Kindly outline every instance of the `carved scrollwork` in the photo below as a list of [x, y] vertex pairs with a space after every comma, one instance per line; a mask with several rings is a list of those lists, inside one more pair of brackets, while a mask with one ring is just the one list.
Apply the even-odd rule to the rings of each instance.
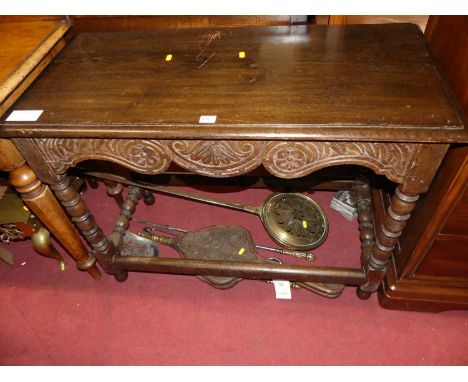
[[[256, 141], [212, 140], [150, 140], [128, 139], [82, 139], [36, 138], [34, 139], [15, 139], [16, 144], [22, 147], [22, 142], [28, 141], [38, 153], [49, 172], [60, 174], [81, 161], [89, 159], [97, 159], [113, 161], [140, 173], [153, 174], [160, 173], [166, 170], [172, 160], [180, 166], [192, 172], [211, 177], [232, 177], [250, 172], [261, 164], [273, 175], [283, 178], [298, 178], [328, 166], [343, 164], [353, 164], [365, 166], [397, 183], [401, 183], [411, 167], [420, 148], [420, 144], [355, 142], [302, 142], [276, 141], [272, 142]], [[31, 162], [28, 158], [36, 155], [30, 155], [26, 152], [23, 156]], [[24, 149], [31, 150], [31, 146], [26, 145]], [[45, 172], [38, 168], [39, 173]], [[42, 178], [47, 179], [47, 173]]]
[[180, 140], [176, 141], [168, 141], [168, 147], [172, 153], [174, 162], [186, 169], [199, 174], [214, 177], [229, 177], [244, 174], [254, 169], [260, 165], [262, 159], [264, 143], [259, 141], [220, 141]]
[[409, 167], [413, 162], [414, 156], [418, 151], [420, 145], [399, 143], [340, 142], [270, 142], [265, 148], [263, 164], [268, 171], [274, 175], [283, 178], [295, 178], [304, 176], [327, 166], [343, 164], [356, 164], [370, 168], [377, 173], [385, 175], [391, 180], [398, 182], [402, 181]]
[[68, 139], [42, 138], [34, 140], [38, 149], [49, 165], [53, 167], [54, 171], [59, 174], [63, 173], [70, 167], [84, 160], [91, 159], [96, 159], [107, 160], [121, 164], [133, 170], [144, 173], [153, 174], [159, 173], [165, 171], [168, 167], [171, 161], [171, 155], [164, 143], [156, 140], [112, 139]]

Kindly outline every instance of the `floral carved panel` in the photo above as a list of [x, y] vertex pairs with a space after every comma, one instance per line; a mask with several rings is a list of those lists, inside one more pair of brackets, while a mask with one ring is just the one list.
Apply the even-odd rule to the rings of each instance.
[[328, 166], [344, 164], [353, 164], [360, 165], [370, 168], [375, 172], [386, 176], [397, 183], [402, 181], [408, 169], [412, 164], [420, 146], [416, 144], [354, 142], [269, 142], [265, 149], [263, 164], [268, 171], [277, 177], [286, 178], [294, 178], [301, 177]]
[[417, 144], [394, 143], [346, 142], [311, 142], [208, 140], [148, 140], [126, 139], [71, 139], [37, 138], [30, 140], [47, 167], [55, 173], [60, 174], [81, 161], [89, 159], [97, 159], [113, 161], [140, 173], [153, 174], [164, 172], [173, 161], [180, 166], [192, 172], [211, 177], [230, 177], [248, 173], [262, 164], [273, 175], [286, 179], [302, 177], [327, 166], [346, 164], [362, 165], [397, 182], [402, 182], [409, 169], [413, 164], [421, 145]]
[[171, 161], [171, 155], [164, 143], [156, 140], [109, 139], [71, 139], [39, 138], [34, 140], [36, 146], [49, 166], [52, 166], [54, 171], [59, 174], [64, 172], [70, 167], [75, 165], [81, 161], [91, 159], [98, 159], [111, 161], [122, 165], [139, 172], [151, 174], [155, 174], [165, 171], [168, 167]]

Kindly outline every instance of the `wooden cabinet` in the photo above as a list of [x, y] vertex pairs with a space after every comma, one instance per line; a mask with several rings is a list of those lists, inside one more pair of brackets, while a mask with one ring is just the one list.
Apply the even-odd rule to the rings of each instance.
[[[420, 202], [400, 241], [400, 246], [396, 248], [386, 277], [379, 293], [379, 301], [382, 306], [388, 308], [431, 311], [437, 311], [453, 309], [468, 309], [468, 146], [459, 145], [451, 147], [429, 191]], [[455, 92], [466, 117], [468, 113], [468, 63], [466, 59], [468, 48], [468, 16], [437, 16], [430, 18], [426, 32], [435, 59], [439, 64]], [[386, 203], [385, 195], [376, 194], [376, 215], [382, 214]]]

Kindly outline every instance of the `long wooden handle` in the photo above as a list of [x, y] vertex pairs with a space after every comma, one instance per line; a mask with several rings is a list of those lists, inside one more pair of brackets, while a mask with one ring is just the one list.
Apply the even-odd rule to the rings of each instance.
[[131, 185], [167, 194], [178, 196], [188, 199], [206, 203], [218, 206], [225, 207], [250, 213], [260, 216], [260, 208], [255, 206], [249, 206], [204, 196], [185, 192], [171, 187], [163, 186], [156, 186], [150, 183], [144, 182], [137, 182], [126, 179], [126, 178], [111, 174], [98, 172], [86, 172], [85, 175], [112, 181], [119, 182], [124, 184]]

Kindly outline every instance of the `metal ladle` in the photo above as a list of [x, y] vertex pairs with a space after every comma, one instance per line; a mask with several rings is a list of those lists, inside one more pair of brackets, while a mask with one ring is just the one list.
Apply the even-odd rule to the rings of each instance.
[[98, 172], [87, 172], [86, 175], [98, 178], [114, 181], [184, 198], [251, 213], [259, 216], [265, 228], [275, 242], [289, 249], [304, 250], [311, 250], [321, 245], [328, 235], [328, 221], [324, 212], [316, 202], [306, 195], [299, 193], [275, 193], [268, 197], [261, 206], [250, 206], [189, 193], [166, 186], [156, 186], [150, 183], [132, 181], [120, 176]]

